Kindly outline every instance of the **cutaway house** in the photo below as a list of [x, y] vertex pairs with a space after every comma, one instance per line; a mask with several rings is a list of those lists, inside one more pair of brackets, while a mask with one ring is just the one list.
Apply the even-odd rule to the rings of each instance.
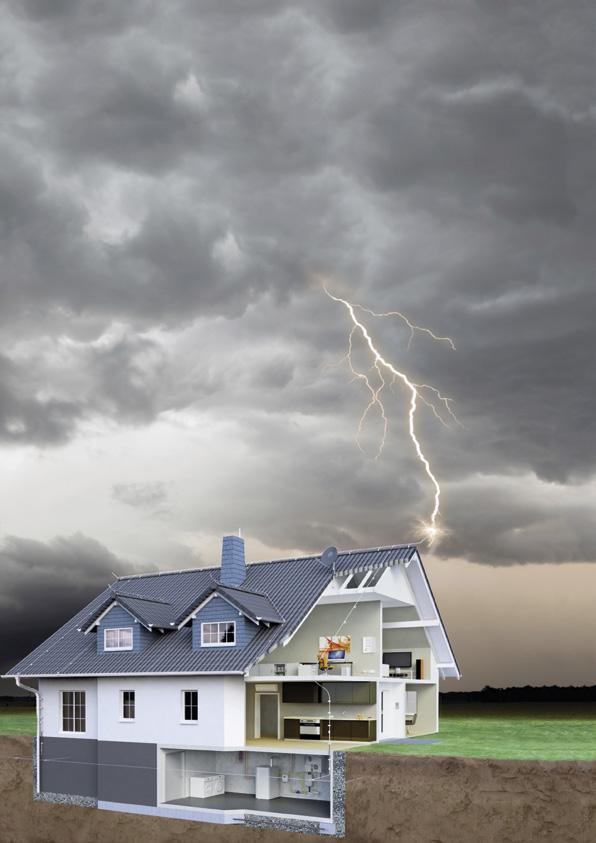
[[158, 816], [343, 835], [345, 749], [364, 743], [433, 733], [438, 730], [438, 678], [459, 676], [458, 668], [415, 544], [338, 552], [332, 547], [319, 556], [246, 564], [242, 537], [225, 536], [220, 567], [121, 577], [7, 674], [37, 695], [36, 799]]

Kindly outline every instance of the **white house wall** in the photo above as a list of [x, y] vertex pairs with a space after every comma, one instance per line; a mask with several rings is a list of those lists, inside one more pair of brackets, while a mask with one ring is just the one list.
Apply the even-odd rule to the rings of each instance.
[[[77, 680], [63, 679], [43, 679], [38, 682], [41, 701], [41, 709], [42, 737], [66, 737], [76, 739], [94, 739], [98, 738], [97, 729], [97, 716], [98, 704], [96, 679]], [[86, 695], [86, 732], [64, 732], [62, 730], [62, 716], [61, 691], [84, 691]]]
[[[199, 676], [163, 677], [102, 678], [98, 679], [98, 698], [100, 719], [97, 737], [102, 741], [122, 741], [167, 744], [177, 746], [211, 746], [215, 747], [240, 746], [244, 744], [244, 680], [240, 677], [211, 677]], [[181, 698], [183, 690], [198, 690], [199, 720], [195, 723], [182, 723]], [[121, 721], [121, 690], [135, 690], [135, 721]]]
[[375, 587], [375, 591], [379, 593], [382, 597], [408, 604], [415, 604], [415, 599], [402, 565], [395, 565], [388, 568]]

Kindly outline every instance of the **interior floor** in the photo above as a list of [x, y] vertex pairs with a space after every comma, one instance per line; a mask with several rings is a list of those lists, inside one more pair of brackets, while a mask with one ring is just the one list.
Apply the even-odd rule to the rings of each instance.
[[[265, 738], [260, 738], [246, 739], [246, 746], [263, 750], [267, 749], [280, 750], [294, 754], [296, 753], [317, 754], [328, 754], [329, 743], [324, 740], [303, 740]], [[331, 741], [331, 749], [340, 751], [365, 743], [361, 741], [357, 742], [335, 741]]]
[[330, 802], [326, 801], [303, 798], [279, 797], [269, 800], [256, 798], [254, 794], [230, 793], [204, 798], [188, 797], [171, 800], [164, 804], [198, 808], [204, 808], [220, 810], [243, 810], [314, 817], [330, 819]]

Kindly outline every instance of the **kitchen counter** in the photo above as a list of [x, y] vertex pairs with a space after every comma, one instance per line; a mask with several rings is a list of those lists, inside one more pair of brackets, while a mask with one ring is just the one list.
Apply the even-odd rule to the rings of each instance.
[[330, 740], [339, 741], [376, 741], [376, 719], [372, 717], [352, 718], [319, 716], [315, 717], [311, 716], [295, 717], [296, 716], [283, 717], [283, 739], [300, 740], [300, 720], [314, 720], [320, 722], [320, 740], [324, 741], [329, 739], [329, 725], [331, 729]]
[[[289, 715], [290, 716], [283, 715], [282, 720], [320, 720], [321, 722], [328, 719], [328, 715], [313, 715], [308, 713], [301, 716]], [[350, 721], [354, 720], [363, 722], [366, 721], [376, 720], [376, 717], [372, 716], [341, 716], [339, 717], [332, 714], [329, 719], [334, 720], [346, 720]]]

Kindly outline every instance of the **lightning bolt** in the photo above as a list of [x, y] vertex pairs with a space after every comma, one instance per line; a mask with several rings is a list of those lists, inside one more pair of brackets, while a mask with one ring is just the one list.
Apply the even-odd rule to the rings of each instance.
[[[429, 521], [422, 524], [422, 533], [430, 544], [442, 533], [438, 523], [440, 508], [441, 490], [440, 485], [423, 450], [416, 431], [415, 419], [419, 401], [430, 408], [437, 420], [447, 427], [448, 424], [441, 413], [442, 409], [455, 423], [460, 424], [452, 408], [452, 400], [440, 393], [438, 389], [428, 384], [418, 384], [382, 356], [375, 346], [367, 328], [357, 315], [356, 310], [367, 313], [375, 317], [397, 317], [406, 324], [410, 331], [409, 348], [416, 332], [425, 333], [437, 342], [445, 342], [455, 351], [455, 344], [451, 338], [438, 336], [429, 329], [412, 323], [404, 314], [398, 311], [378, 313], [335, 295], [323, 284], [324, 291], [329, 298], [345, 307], [352, 322], [352, 328], [349, 335], [347, 352], [340, 362], [347, 362], [354, 380], [360, 380], [369, 391], [370, 397], [359, 421], [356, 439], [359, 448], [363, 450], [360, 441], [364, 423], [369, 413], [377, 407], [383, 421], [383, 431], [375, 458], [379, 457], [385, 444], [388, 422], [384, 406], [380, 396], [387, 383], [383, 373], [389, 373], [391, 377], [391, 386], [398, 382], [404, 385], [409, 392], [408, 431], [417, 456], [434, 490], [434, 502]], [[353, 360], [354, 337], [357, 333], [361, 336], [372, 355], [373, 363], [369, 372], [362, 372], [355, 367]], [[374, 369], [378, 379], [378, 386], [372, 384], [369, 375]]]

